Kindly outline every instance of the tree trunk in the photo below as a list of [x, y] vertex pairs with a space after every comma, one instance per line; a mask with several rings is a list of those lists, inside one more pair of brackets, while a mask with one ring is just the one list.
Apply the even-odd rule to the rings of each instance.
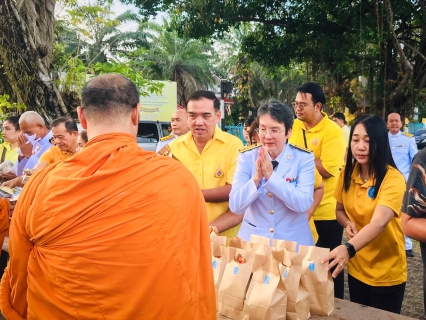
[[48, 121], [62, 115], [69, 115], [70, 111], [65, 106], [58, 88], [52, 77], [51, 67], [54, 36], [53, 31], [55, 0], [0, 0], [0, 61], [3, 65], [4, 70], [0, 75], [0, 82], [7, 84], [0, 87], [0, 94], [8, 94], [18, 102], [24, 104], [28, 110], [35, 110]]

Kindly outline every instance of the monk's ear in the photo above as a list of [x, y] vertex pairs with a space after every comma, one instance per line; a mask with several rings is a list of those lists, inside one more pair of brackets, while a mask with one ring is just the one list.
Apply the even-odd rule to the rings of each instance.
[[85, 117], [83, 108], [80, 106], [78, 106], [77, 109], [78, 118], [82, 127], [87, 130], [87, 121]]
[[139, 122], [140, 106], [141, 106], [139, 102], [136, 107], [132, 110], [131, 119], [132, 117], [132, 124], [136, 126], [137, 126]]

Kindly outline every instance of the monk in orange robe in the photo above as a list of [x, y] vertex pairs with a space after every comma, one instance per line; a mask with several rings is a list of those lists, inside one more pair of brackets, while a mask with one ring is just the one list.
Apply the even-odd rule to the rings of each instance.
[[[9, 213], [11, 206], [10, 201], [4, 198], [0, 198], [0, 245], [2, 245], [9, 227]], [[1, 253], [1, 246], [0, 248], [0, 255]]]
[[14, 213], [10, 229], [10, 261], [1, 282], [0, 295], [0, 308], [6, 319], [216, 319], [215, 295], [212, 271], [208, 221], [204, 200], [195, 178], [181, 163], [139, 148], [136, 142], [140, 104], [137, 87], [128, 79], [116, 74], [94, 77], [84, 88], [82, 94], [82, 107], [78, 107], [79, 120], [87, 131], [89, 140], [84, 149], [72, 157], [35, 173], [23, 190]]

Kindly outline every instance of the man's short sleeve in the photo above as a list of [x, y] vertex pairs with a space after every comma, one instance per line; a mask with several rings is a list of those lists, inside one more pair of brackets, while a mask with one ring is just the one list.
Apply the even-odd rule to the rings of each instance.
[[333, 176], [337, 176], [341, 167], [342, 166], [346, 149], [344, 137], [340, 129], [329, 128], [331, 129], [324, 137], [320, 156], [319, 157], [325, 170]]
[[242, 147], [243, 149], [243, 144], [241, 140], [235, 137], [231, 137], [234, 138], [229, 142], [228, 153], [229, 157], [230, 157], [229, 161], [229, 165], [226, 183], [232, 185], [233, 180], [236, 169], [238, 157], [240, 152], [239, 151]]
[[48, 165], [53, 163], [55, 162], [53, 157], [52, 148], [50, 148], [40, 156], [38, 163], [42, 163], [41, 162], [48, 164]]
[[405, 191], [401, 211], [415, 218], [426, 218], [426, 152], [426, 148], [417, 153], [411, 166], [410, 172]]

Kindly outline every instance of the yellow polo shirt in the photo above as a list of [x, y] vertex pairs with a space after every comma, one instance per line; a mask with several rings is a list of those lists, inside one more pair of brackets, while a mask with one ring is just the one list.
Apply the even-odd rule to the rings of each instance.
[[66, 160], [72, 156], [73, 155], [66, 151], [62, 151], [58, 146], [53, 146], [43, 153], [40, 157], [38, 163], [43, 162], [47, 164], [48, 165], [58, 162], [62, 160]]
[[4, 149], [6, 149], [5, 156], [4, 160], [8, 160], [12, 162], [13, 164], [17, 161], [19, 156], [17, 150], [19, 149], [17, 148], [16, 148], [12, 150], [9, 142], [5, 142], [1, 144], [0, 145], [0, 157], [2, 156]]
[[[315, 211], [313, 217], [314, 220], [336, 220], [335, 209], [336, 201], [333, 196], [339, 173], [339, 171], [342, 166], [346, 148], [343, 135], [341, 129], [338, 125], [328, 118], [329, 117], [323, 112], [324, 118], [313, 128], [307, 130], [303, 122], [297, 119], [294, 122], [292, 133], [289, 142], [295, 145], [309, 149], [313, 152], [316, 159], [320, 159], [325, 170], [333, 176], [329, 178], [323, 178], [324, 186], [324, 195], [321, 202]], [[304, 136], [303, 132], [305, 131], [306, 145]]]
[[[176, 139], [169, 144], [172, 154], [188, 168], [195, 177], [201, 189], [209, 189], [223, 186], [227, 184], [232, 184], [239, 153], [239, 149], [243, 147], [242, 141], [236, 137], [227, 133], [216, 127], [213, 138], [208, 142], [200, 154], [193, 140], [192, 132], [190, 132]], [[228, 210], [228, 201], [225, 202], [215, 203], [206, 202], [209, 222], [213, 220], [223, 213]], [[239, 229], [239, 225], [221, 233], [221, 235], [232, 237], [236, 237]]]
[[343, 204], [346, 213], [350, 220], [355, 223], [358, 232], [371, 221], [375, 209], [377, 205], [383, 205], [393, 210], [395, 215], [382, 232], [368, 245], [356, 253], [355, 257], [349, 260], [348, 265], [348, 273], [355, 278], [362, 282], [372, 286], [391, 286], [404, 283], [407, 279], [407, 269], [405, 249], [405, 243], [401, 225], [401, 215], [400, 210], [405, 188], [405, 180], [402, 174], [396, 169], [390, 166], [389, 167], [375, 200], [370, 195], [375, 182], [371, 178], [367, 183], [363, 183], [359, 176], [359, 169], [357, 164], [351, 178], [352, 181], [348, 192], [342, 191], [343, 183], [343, 169], [336, 186], [336, 190], [334, 195], [337, 201]]

